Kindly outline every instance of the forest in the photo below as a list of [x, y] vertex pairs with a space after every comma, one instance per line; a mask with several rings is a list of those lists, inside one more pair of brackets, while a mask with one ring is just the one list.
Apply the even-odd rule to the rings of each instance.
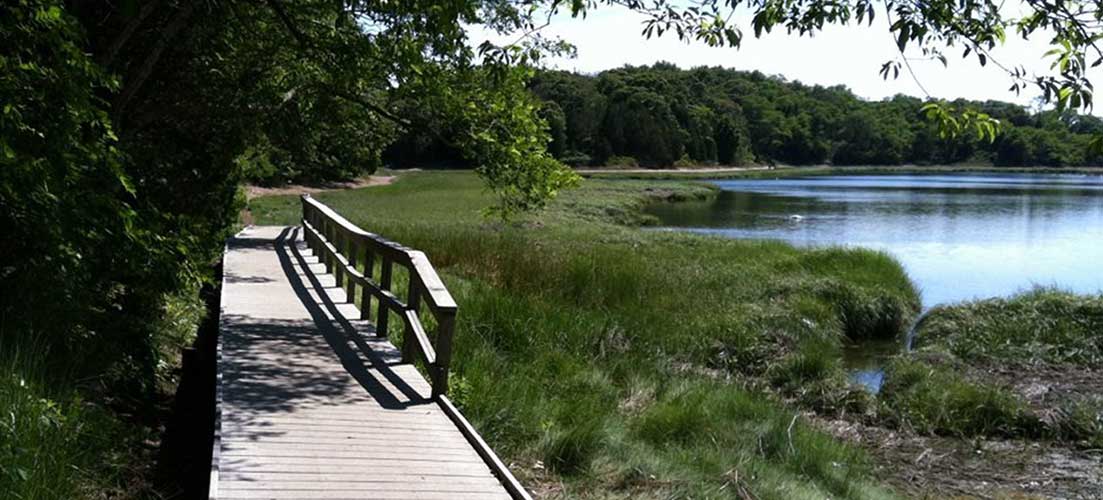
[[[1019, 105], [997, 101], [978, 102], [959, 100], [950, 103], [959, 108], [977, 109], [1000, 121], [1000, 133], [992, 140], [965, 133], [951, 138], [941, 138], [939, 127], [922, 113], [923, 99], [902, 95], [880, 101], [865, 101], [843, 86], [810, 86], [775, 75], [713, 67], [684, 70], [666, 62], [647, 67], [625, 67], [590, 75], [559, 71], [540, 71], [530, 83], [530, 90], [542, 100], [541, 115], [547, 122], [551, 139], [548, 150], [562, 162], [576, 166], [637, 166], [649, 167], [768, 164], [901, 165], [939, 165], [965, 163], [984, 165], [1065, 167], [1100, 165], [1100, 156], [1089, 148], [1092, 135], [1103, 131], [1103, 121], [1094, 116], [1052, 109], [1036, 112]], [[389, 157], [394, 164], [414, 156], [427, 163], [452, 161], [446, 148], [423, 146], [420, 150], [407, 139]]]

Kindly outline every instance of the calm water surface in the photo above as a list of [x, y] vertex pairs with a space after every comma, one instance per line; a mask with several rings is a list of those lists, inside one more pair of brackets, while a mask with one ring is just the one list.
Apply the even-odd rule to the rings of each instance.
[[[739, 238], [778, 239], [801, 245], [844, 245], [887, 250], [901, 262], [922, 293], [924, 307], [970, 299], [1008, 295], [1035, 285], [1056, 286], [1077, 292], [1094, 293], [1103, 290], [1103, 177], [1078, 175], [994, 174], [954, 174], [946, 175], [850, 175], [764, 180], [715, 180], [723, 191], [714, 201], [655, 205], [648, 209], [668, 227]], [[856, 362], [877, 365], [877, 356], [859, 348]], [[878, 377], [877, 371], [858, 376]]]
[[924, 307], [970, 299], [1007, 295], [1034, 285], [1054, 285], [1081, 293], [1103, 291], [1103, 176], [1009, 174], [969, 175], [874, 175], [715, 181], [723, 190], [714, 201], [655, 205], [649, 209], [665, 226], [738, 238], [777, 239], [800, 245], [851, 245], [887, 250], [901, 262], [922, 292]]

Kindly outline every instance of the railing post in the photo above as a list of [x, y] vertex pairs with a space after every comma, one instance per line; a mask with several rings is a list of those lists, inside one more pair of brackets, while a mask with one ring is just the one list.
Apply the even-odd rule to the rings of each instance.
[[333, 272], [335, 280], [335, 286], [344, 291], [344, 268], [340, 264], [339, 256], [345, 253], [343, 247], [344, 235], [343, 228], [337, 227], [334, 232], [334, 237], [332, 241], [334, 249], [334, 268]]
[[[417, 340], [413, 333], [412, 325], [407, 320], [404, 331], [402, 350], [402, 359], [404, 363], [413, 363], [415, 360], [415, 345]], [[420, 301], [420, 296], [418, 284], [415, 273], [411, 272], [408, 285], [407, 298], [407, 310], [412, 311], [416, 317], [419, 313]]]
[[305, 226], [309, 224], [313, 227], [313, 223], [310, 210], [310, 206], [308, 200], [308, 195], [304, 195], [300, 197], [301, 205], [301, 220], [303, 223], [303, 238], [309, 247], [313, 252], [314, 245], [309, 231], [307, 231]]
[[436, 347], [436, 366], [430, 368], [431, 372], [436, 372], [432, 378], [432, 398], [447, 394], [450, 362], [452, 351], [452, 344], [455, 322], [456, 310], [442, 311], [436, 318], [438, 325]]
[[[368, 248], [368, 244], [363, 244], [364, 258], [364, 275], [369, 281], [373, 280], [374, 274], [374, 254]], [[366, 320], [370, 319], [371, 310], [372, 294], [367, 292], [367, 287], [362, 295], [360, 314], [360, 320]]]
[[338, 271], [337, 270], [338, 264], [336, 256], [336, 238], [338, 234], [338, 228], [335, 222], [327, 218], [329, 230], [326, 238], [329, 245], [333, 247], [334, 250], [332, 252], [327, 249], [326, 255], [329, 257], [329, 265], [326, 271], [335, 275]]
[[[359, 240], [353, 237], [354, 236], [350, 234], [346, 236], [346, 242], [347, 260], [349, 265], [349, 269], [356, 271], [357, 261], [357, 252]], [[347, 303], [355, 304], [356, 284], [355, 280], [349, 279], [351, 275], [346, 277], [348, 291], [347, 294]]]
[[321, 220], [320, 236], [325, 241], [320, 241], [320, 251], [319, 258], [320, 262], [324, 264], [325, 272], [330, 274], [331, 268], [330, 254], [326, 244], [331, 241], [330, 236], [330, 224], [327, 217], [322, 217]]
[[[391, 259], [384, 255], [381, 261], [381, 270], [380, 289], [386, 291], [390, 291], [392, 278], [392, 263]], [[376, 325], [376, 330], [377, 336], [383, 337], [387, 336], [389, 309], [384, 306], [384, 301], [381, 300], [380, 303]]]

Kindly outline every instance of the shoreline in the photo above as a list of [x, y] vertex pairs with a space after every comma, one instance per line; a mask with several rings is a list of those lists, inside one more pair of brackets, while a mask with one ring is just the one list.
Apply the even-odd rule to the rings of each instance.
[[854, 174], [877, 175], [958, 173], [1074, 174], [1093, 175], [1103, 176], [1103, 166], [1089, 167], [1005, 167], [974, 165], [950, 165], [848, 166], [812, 165], [806, 166], [748, 167], [685, 169], [635, 169], [625, 170], [612, 168], [606, 169], [598, 168], [578, 169], [574, 171], [585, 178], [602, 179], [677, 180], [689, 179], [693, 180], [747, 178], [806, 176], [841, 174]]

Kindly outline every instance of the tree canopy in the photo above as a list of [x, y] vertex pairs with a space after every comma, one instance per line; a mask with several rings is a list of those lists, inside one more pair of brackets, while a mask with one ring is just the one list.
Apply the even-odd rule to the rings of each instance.
[[996, 101], [979, 102], [959, 100], [947, 104], [960, 109], [972, 109], [1000, 122], [1002, 132], [992, 138], [970, 134], [944, 135], [938, 123], [927, 120], [922, 99], [900, 95], [880, 101], [862, 100], [844, 87], [810, 86], [763, 73], [704, 67], [686, 70], [662, 62], [650, 67], [624, 67], [590, 76], [558, 71], [541, 72], [531, 81], [531, 90], [560, 117], [559, 143], [552, 153], [563, 162], [579, 165], [600, 165], [630, 157], [645, 166], [669, 166], [675, 163], [737, 165], [760, 163], [862, 165], [939, 164], [970, 162], [1000, 166], [1080, 166], [1100, 164], [1101, 157], [1088, 146], [1103, 129], [1103, 120], [1071, 110], [1034, 112], [1014, 104]]

